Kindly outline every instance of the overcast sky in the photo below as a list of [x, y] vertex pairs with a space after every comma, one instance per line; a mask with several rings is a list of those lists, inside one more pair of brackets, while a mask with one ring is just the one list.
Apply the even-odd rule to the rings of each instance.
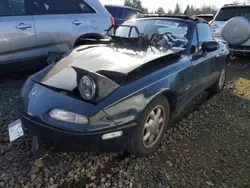
[[[210, 0], [205, 2], [207, 3], [203, 3], [206, 1], [198, 0], [173, 0], [169, 1], [165, 0], [141, 0], [143, 4], [143, 6], [147, 7], [150, 10], [148, 11], [153, 11], [157, 9], [160, 5], [161, 6], [167, 11], [169, 8], [174, 9], [175, 6], [177, 2], [181, 4], [181, 6], [182, 10], [186, 8], [187, 4], [192, 4], [196, 6], [196, 7], [200, 7], [205, 4], [208, 5], [214, 5], [218, 7], [219, 8], [224, 4], [230, 3], [234, 0]], [[124, 1], [125, 0], [99, 0], [104, 4], [114, 4], [123, 5]]]

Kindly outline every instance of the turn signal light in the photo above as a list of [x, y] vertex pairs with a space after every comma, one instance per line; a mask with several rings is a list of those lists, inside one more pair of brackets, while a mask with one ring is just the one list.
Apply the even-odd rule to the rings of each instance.
[[60, 109], [53, 109], [49, 114], [49, 116], [53, 119], [54, 119], [65, 122], [76, 124], [86, 124], [88, 123], [88, 119], [84, 116], [71, 112]]

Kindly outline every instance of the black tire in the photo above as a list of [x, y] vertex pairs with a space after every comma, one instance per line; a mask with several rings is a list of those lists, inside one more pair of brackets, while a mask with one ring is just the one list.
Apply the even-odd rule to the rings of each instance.
[[[218, 93], [220, 93], [223, 89], [225, 85], [226, 81], [227, 73], [227, 68], [225, 64], [221, 69], [220, 75], [215, 83], [215, 84], [212, 85], [208, 90], [211, 94]], [[220, 83], [221, 77], [224, 76], [223, 83]], [[222, 72], [225, 71], [224, 73]]]
[[[130, 140], [128, 147], [128, 151], [132, 153], [137, 156], [145, 156], [150, 154], [157, 150], [163, 138], [167, 125], [169, 121], [169, 115], [170, 113], [169, 104], [166, 98], [165, 97], [160, 95], [156, 97], [153, 101], [151, 101], [145, 109], [138, 123], [138, 125], [135, 132], [133, 136]], [[163, 121], [162, 125], [161, 123], [161, 128], [159, 128], [160, 132], [158, 135], [154, 145], [153, 146], [149, 148], [145, 147], [143, 140], [144, 133], [145, 129], [145, 124], [149, 117], [151, 117], [150, 115], [157, 107], [161, 108], [163, 110], [161, 114], [165, 114], [164, 119], [160, 116]]]

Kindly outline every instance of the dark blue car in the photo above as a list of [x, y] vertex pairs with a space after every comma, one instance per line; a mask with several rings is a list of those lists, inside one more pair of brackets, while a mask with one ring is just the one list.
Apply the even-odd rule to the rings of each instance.
[[89, 40], [90, 45], [80, 46], [64, 55], [60, 60], [54, 62], [43, 70], [29, 77], [20, 94], [19, 103], [21, 118], [21, 125], [30, 132], [39, 137], [44, 137], [59, 144], [79, 144], [96, 147], [103, 151], [118, 151], [126, 149], [138, 156], [145, 156], [155, 151], [162, 141], [166, 127], [171, 119], [177, 116], [192, 99], [202, 91], [219, 92], [223, 89], [226, 77], [226, 58], [229, 52], [225, 44], [213, 40], [209, 25], [201, 20], [184, 16], [140, 15], [136, 19], [125, 22], [123, 26], [112, 26], [108, 31], [110, 39], [97, 41]]
[[105, 7], [112, 16], [114, 18], [115, 22], [115, 24], [119, 25], [130, 19], [135, 16], [142, 13], [142, 11], [137, 9], [125, 6], [113, 5], [105, 5]]

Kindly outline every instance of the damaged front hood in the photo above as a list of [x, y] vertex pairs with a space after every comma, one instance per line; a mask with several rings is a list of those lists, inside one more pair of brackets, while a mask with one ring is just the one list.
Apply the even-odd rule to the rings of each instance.
[[171, 51], [164, 53], [154, 53], [150, 50], [146, 52], [141, 53], [130, 50], [122, 49], [118, 49], [105, 46], [96, 46], [92, 45], [78, 48], [74, 50], [58, 62], [35, 75], [30, 78], [44, 85], [66, 90], [71, 91], [77, 87], [77, 74], [75, 69], [80, 69], [85, 70], [92, 73], [98, 74], [102, 74], [102, 72], [109, 71], [114, 74], [121, 75], [126, 75], [144, 64], [153, 60], [169, 54], [173, 54], [175, 52]]

